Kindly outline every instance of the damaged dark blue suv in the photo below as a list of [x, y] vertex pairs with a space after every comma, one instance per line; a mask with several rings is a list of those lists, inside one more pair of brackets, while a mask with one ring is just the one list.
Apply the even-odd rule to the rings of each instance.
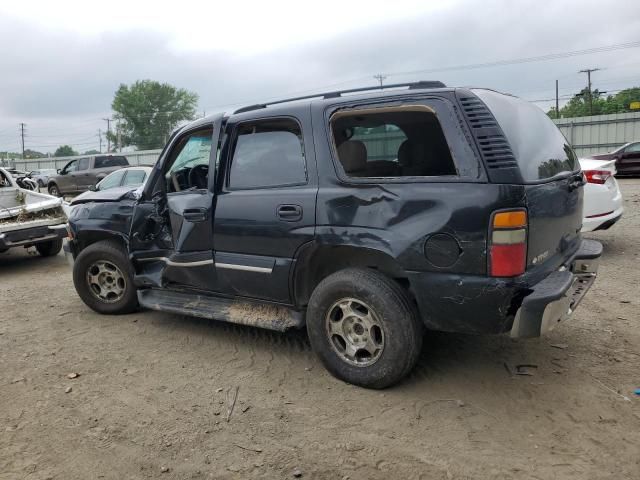
[[64, 249], [74, 261], [73, 279], [80, 298], [91, 308], [105, 314], [127, 313], [141, 307], [279, 330], [306, 327], [313, 348], [331, 373], [348, 382], [377, 389], [396, 383], [412, 369], [419, 355], [424, 329], [485, 334], [509, 333], [514, 337], [539, 337], [571, 314], [595, 279], [601, 244], [581, 239], [583, 179], [574, 151], [550, 119], [539, 109], [515, 97], [481, 89], [447, 88], [439, 82], [420, 82], [377, 89], [358, 89], [255, 105], [194, 121], [174, 132], [142, 191], [110, 190], [75, 207], [69, 219], [69, 241]]

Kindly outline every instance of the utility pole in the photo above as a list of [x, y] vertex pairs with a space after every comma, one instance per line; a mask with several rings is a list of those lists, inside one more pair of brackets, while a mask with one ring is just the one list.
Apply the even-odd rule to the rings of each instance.
[[380, 74], [376, 74], [378, 75], [374, 75], [373, 78], [379, 81], [380, 85], [380, 89], [384, 88], [383, 87], [383, 82], [387, 77], [386, 75]]
[[590, 69], [587, 69], [581, 70], [577, 73], [585, 73], [587, 74], [588, 82], [588, 92], [589, 98], [590, 114], [592, 117], [593, 113], [592, 91], [591, 77], [591, 73], [597, 71], [602, 70], [599, 68], [594, 68]]
[[111, 131], [110, 127], [111, 123], [111, 118], [103, 118], [103, 120], [107, 122], [107, 153], [109, 153], [111, 149], [110, 146], [110, 137]]
[[102, 153], [102, 142], [101, 129], [98, 129], [99, 145], [99, 152]]
[[558, 80], [556, 80], [555, 83], [555, 102], [556, 114], [556, 118], [559, 119], [560, 118], [559, 109], [559, 97], [558, 90], [559, 92], [558, 85]]
[[25, 123], [21, 123], [19, 124], [20, 128], [21, 140], [22, 156], [22, 160], [26, 159], [25, 158], [25, 143], [24, 139], [25, 131]]
[[122, 152], [122, 145], [121, 128], [120, 117], [116, 115], [116, 147], [118, 152]]

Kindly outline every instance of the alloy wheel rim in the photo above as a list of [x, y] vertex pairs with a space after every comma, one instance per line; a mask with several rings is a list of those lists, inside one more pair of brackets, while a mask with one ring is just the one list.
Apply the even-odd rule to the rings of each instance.
[[96, 298], [101, 301], [107, 303], [113, 303], [119, 301], [124, 295], [127, 286], [126, 279], [122, 272], [114, 263], [104, 260], [100, 260], [91, 264], [87, 270], [86, 278], [89, 289]]
[[381, 322], [373, 309], [363, 301], [352, 298], [343, 298], [334, 303], [328, 310], [325, 321], [326, 329], [330, 345], [342, 360], [354, 366], [363, 367], [373, 365], [380, 357], [385, 347], [385, 337]]

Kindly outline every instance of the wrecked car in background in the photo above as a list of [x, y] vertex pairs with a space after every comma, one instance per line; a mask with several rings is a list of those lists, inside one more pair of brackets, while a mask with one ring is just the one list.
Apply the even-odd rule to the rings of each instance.
[[481, 334], [509, 333], [513, 337], [536, 337], [544, 334], [571, 315], [594, 281], [603, 245], [581, 238], [584, 181], [576, 155], [554, 123], [540, 109], [520, 99], [485, 89], [446, 88], [440, 81], [359, 89], [255, 105], [193, 121], [173, 134], [140, 194], [114, 192], [74, 208], [69, 219], [69, 238], [64, 251], [73, 260], [73, 281], [80, 298], [91, 308], [103, 314], [122, 314], [141, 307], [279, 330], [306, 327], [312, 347], [331, 374], [350, 383], [380, 389], [400, 381], [414, 366], [421, 350], [424, 329]]
[[0, 253], [14, 247], [26, 247], [34, 246], [41, 256], [55, 255], [61, 251], [63, 240], [67, 236], [66, 228], [66, 218], [62, 206], [62, 199], [25, 189], [19, 187], [15, 180], [7, 170], [0, 168]]

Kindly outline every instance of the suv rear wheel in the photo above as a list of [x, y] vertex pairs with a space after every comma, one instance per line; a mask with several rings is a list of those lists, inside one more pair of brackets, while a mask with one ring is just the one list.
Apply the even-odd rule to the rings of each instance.
[[407, 293], [395, 282], [382, 274], [371, 270], [349, 268], [330, 275], [317, 286], [310, 299], [307, 314], [307, 328], [312, 347], [331, 374], [347, 382], [369, 388], [385, 388], [399, 381], [409, 373], [418, 359], [422, 345], [423, 329], [415, 308]]
[[133, 312], [138, 308], [137, 292], [133, 282], [133, 270], [124, 249], [116, 242], [107, 240], [94, 243], [86, 248], [79, 254], [74, 263], [73, 274], [74, 285], [79, 295], [86, 305], [98, 312], [104, 314], [121, 314]]

